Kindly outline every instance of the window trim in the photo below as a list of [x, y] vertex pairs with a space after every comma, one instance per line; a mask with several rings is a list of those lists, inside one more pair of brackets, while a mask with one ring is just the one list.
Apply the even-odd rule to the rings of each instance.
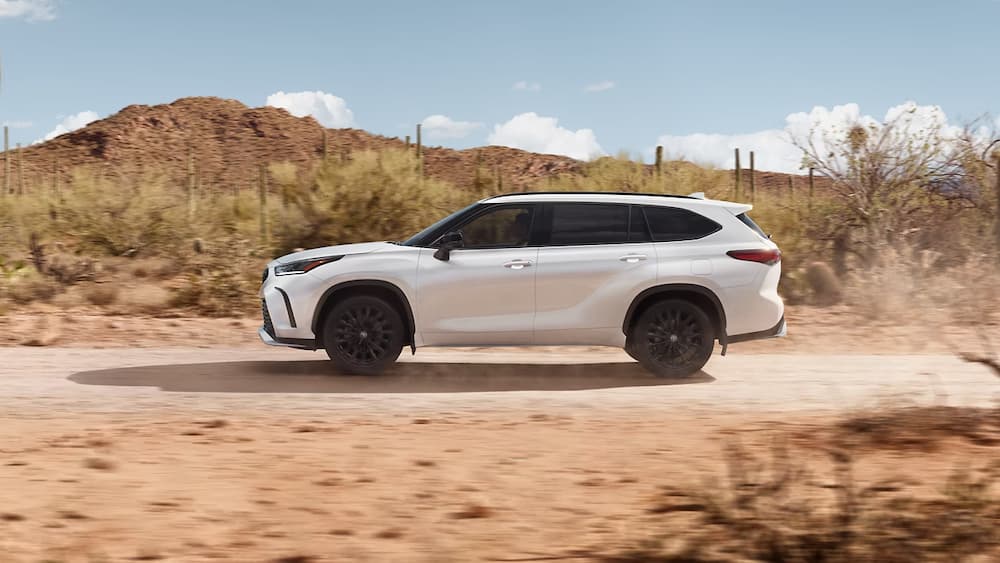
[[[641, 205], [651, 239], [652, 243], [669, 243], [688, 242], [696, 240], [700, 240], [719, 232], [723, 229], [723, 226], [713, 219], [702, 214], [683, 207], [668, 205]], [[652, 223], [649, 219], [646, 213], [647, 208], [655, 208], [679, 210], [696, 215], [714, 224], [715, 228], [711, 231], [702, 235], [686, 238], [667, 240], [657, 240], [655, 234], [652, 229]]]

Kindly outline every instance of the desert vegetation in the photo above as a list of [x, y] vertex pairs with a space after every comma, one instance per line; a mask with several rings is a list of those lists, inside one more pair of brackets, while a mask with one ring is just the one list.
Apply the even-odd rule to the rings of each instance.
[[[147, 312], [187, 309], [210, 315], [233, 316], [256, 310], [254, 292], [261, 267], [271, 257], [299, 248], [371, 240], [400, 240], [460, 206], [505, 189], [503, 171], [477, 156], [472, 180], [460, 185], [425, 174], [425, 155], [409, 147], [344, 152], [310, 163], [283, 161], [259, 167], [257, 184], [233, 188], [201, 184], [193, 161], [185, 185], [146, 170], [123, 178], [81, 165], [65, 183], [34, 187], [22, 195], [6, 194], [0, 201], [0, 311], [41, 302]], [[520, 188], [551, 190], [608, 190], [683, 194], [703, 191], [708, 197], [753, 200], [755, 218], [781, 246], [785, 254], [782, 291], [789, 303], [834, 304], [845, 302], [869, 320], [899, 319], [927, 321], [931, 312], [945, 312], [933, 322], [992, 323], [997, 300], [997, 152], [989, 134], [971, 128], [959, 136], [932, 126], [916, 130], [904, 115], [886, 122], [815, 132], [795, 141], [803, 151], [803, 168], [815, 170], [815, 185], [802, 175], [749, 192], [747, 171], [742, 171], [742, 192], [732, 173], [677, 160], [651, 166], [626, 155], [604, 158], [569, 169], [561, 168]], [[113, 280], [120, 289], [102, 287]]]

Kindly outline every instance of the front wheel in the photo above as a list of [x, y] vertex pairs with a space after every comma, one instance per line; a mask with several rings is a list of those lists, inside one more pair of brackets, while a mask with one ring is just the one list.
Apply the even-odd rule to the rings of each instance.
[[714, 348], [715, 332], [712, 321], [701, 308], [685, 300], [670, 299], [654, 303], [642, 313], [633, 328], [629, 338], [629, 353], [639, 361], [647, 370], [660, 377], [686, 377], [697, 373], [708, 361]]
[[372, 296], [356, 296], [347, 298], [336, 304], [327, 316], [324, 323], [323, 341], [327, 354], [339, 371], [353, 374], [374, 375], [382, 372], [398, 358], [405, 341], [404, 325], [399, 313], [387, 302]]

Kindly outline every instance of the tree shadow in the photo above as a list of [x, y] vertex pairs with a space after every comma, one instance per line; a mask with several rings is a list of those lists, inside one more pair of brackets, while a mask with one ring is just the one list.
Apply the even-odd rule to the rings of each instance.
[[336, 372], [329, 361], [251, 361], [143, 366], [79, 372], [68, 377], [70, 381], [87, 385], [155, 387], [171, 392], [267, 393], [451, 393], [517, 391], [564, 391], [689, 384], [712, 382], [716, 379], [704, 372], [682, 379], [656, 378], [635, 363], [537, 364], [431, 363], [408, 362], [396, 364], [392, 369], [379, 376], [344, 375]]

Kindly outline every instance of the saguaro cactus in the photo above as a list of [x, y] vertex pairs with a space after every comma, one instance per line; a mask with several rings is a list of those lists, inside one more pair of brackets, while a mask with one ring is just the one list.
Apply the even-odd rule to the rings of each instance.
[[660, 178], [662, 175], [663, 145], [659, 145], [656, 147], [655, 158], [655, 165], [654, 169], [657, 178]]
[[752, 204], [755, 200], [755, 152], [750, 150], [750, 200]]
[[810, 167], [808, 176], [809, 180], [808, 203], [807, 201], [808, 208], [810, 211], [812, 210], [814, 193], [814, 168]]
[[3, 128], [3, 144], [4, 166], [2, 192], [0, 195], [5, 195], [9, 193], [10, 189], [10, 173], [11, 167], [10, 162], [9, 139], [9, 127], [5, 125]]
[[734, 199], [739, 200], [741, 195], [741, 175], [740, 152], [739, 148], [734, 148], [735, 160], [735, 168], [734, 172], [735, 178]]
[[24, 181], [23, 160], [23, 156], [20, 143], [16, 144], [17, 170], [17, 192], [18, 196], [24, 196]]
[[268, 246], [270, 238], [269, 226], [267, 214], [267, 170], [266, 165], [262, 164], [259, 167], [258, 187], [259, 191], [259, 232], [262, 246]]
[[196, 189], [196, 176], [193, 152], [193, 148], [189, 146], [187, 157], [187, 195], [188, 217], [189, 221], [193, 221], [195, 217], [196, 211], [195, 193]]

